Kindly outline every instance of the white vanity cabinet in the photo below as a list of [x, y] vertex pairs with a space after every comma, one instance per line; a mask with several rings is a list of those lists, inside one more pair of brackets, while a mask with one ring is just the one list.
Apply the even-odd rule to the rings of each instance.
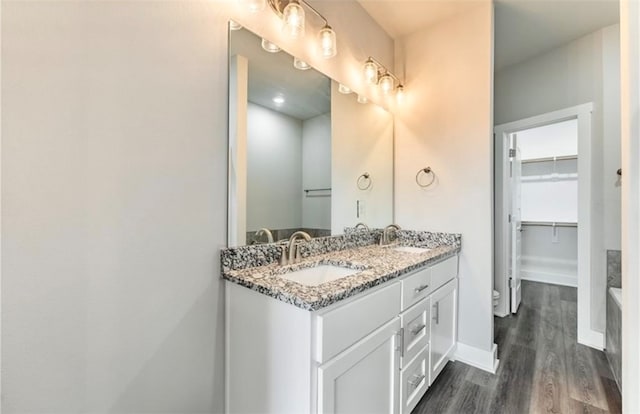
[[318, 311], [307, 311], [226, 280], [226, 367], [226, 413], [369, 413], [408, 414], [416, 405], [447, 361], [455, 348], [456, 335], [457, 255], [329, 306]]

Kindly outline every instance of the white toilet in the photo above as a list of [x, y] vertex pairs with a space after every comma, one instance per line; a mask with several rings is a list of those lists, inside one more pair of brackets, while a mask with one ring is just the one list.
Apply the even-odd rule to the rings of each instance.
[[499, 291], [493, 290], [493, 304], [494, 308], [496, 308], [499, 302], [500, 297], [500, 293], [498, 292]]

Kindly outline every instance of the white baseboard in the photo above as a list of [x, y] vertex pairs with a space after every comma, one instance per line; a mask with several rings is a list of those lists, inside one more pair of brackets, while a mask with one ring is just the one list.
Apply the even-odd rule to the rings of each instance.
[[454, 359], [479, 369], [495, 374], [498, 367], [499, 361], [497, 358], [497, 345], [493, 344], [491, 351], [487, 351], [458, 342], [454, 355]]
[[494, 310], [494, 316], [500, 317], [502, 317], [500, 318], [505, 317], [509, 315], [508, 311], [507, 313], [505, 313], [497, 311]]
[[526, 280], [531, 281], [566, 286], [573, 287], [577, 287], [577, 277], [563, 275], [546, 273], [527, 270], [521, 270], [520, 275], [522, 280]]
[[599, 350], [603, 350], [605, 345], [605, 338], [603, 333], [590, 329], [583, 331], [582, 332], [579, 328], [577, 341], [581, 344]]

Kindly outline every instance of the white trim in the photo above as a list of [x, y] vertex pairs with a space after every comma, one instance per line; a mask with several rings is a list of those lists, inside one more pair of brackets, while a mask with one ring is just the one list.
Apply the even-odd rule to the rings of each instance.
[[569, 276], [535, 271], [525, 270], [521, 270], [521, 279], [524, 280], [564, 286], [577, 287], [577, 278], [573, 276]]
[[458, 342], [453, 357], [456, 360], [479, 369], [495, 374], [499, 365], [499, 361], [497, 358], [497, 345], [493, 344], [491, 351], [487, 351]]
[[604, 349], [605, 338], [603, 333], [590, 329], [578, 334], [578, 343], [600, 350]]
[[506, 276], [508, 267], [506, 251], [504, 244], [508, 237], [508, 226], [502, 225], [508, 221], [508, 193], [508, 178], [505, 173], [507, 169], [507, 157], [503, 157], [505, 139], [509, 134], [520, 130], [533, 128], [572, 119], [578, 119], [578, 222], [586, 224], [578, 227], [578, 342], [585, 345], [602, 349], [601, 341], [596, 340], [595, 336], [603, 334], [591, 331], [591, 290], [592, 270], [591, 261], [593, 246], [591, 231], [592, 209], [591, 183], [592, 179], [591, 162], [592, 155], [591, 146], [591, 113], [594, 109], [591, 102], [496, 126], [495, 131], [495, 140], [496, 160], [501, 159], [502, 163], [502, 173], [500, 177], [496, 176], [496, 182], [502, 178], [502, 186], [501, 191], [495, 191], [496, 205], [496, 216], [501, 215], [495, 219], [496, 233], [495, 251], [496, 259], [496, 273], [493, 279], [499, 281], [495, 288], [501, 292], [501, 302], [499, 307], [496, 311], [501, 313], [508, 312], [508, 300], [502, 298], [508, 291], [508, 281]]

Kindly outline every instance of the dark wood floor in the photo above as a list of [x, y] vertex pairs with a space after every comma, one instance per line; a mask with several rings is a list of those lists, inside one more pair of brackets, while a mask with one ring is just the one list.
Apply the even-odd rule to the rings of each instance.
[[449, 363], [415, 409], [412, 414], [441, 413], [506, 413], [510, 414], [533, 413], [621, 413], [621, 397], [603, 352], [576, 343], [577, 322], [576, 288], [572, 288], [532, 282], [523, 282], [523, 298], [517, 315], [503, 318], [495, 318], [495, 342], [498, 346], [500, 363], [497, 373], [493, 375], [458, 362]]

